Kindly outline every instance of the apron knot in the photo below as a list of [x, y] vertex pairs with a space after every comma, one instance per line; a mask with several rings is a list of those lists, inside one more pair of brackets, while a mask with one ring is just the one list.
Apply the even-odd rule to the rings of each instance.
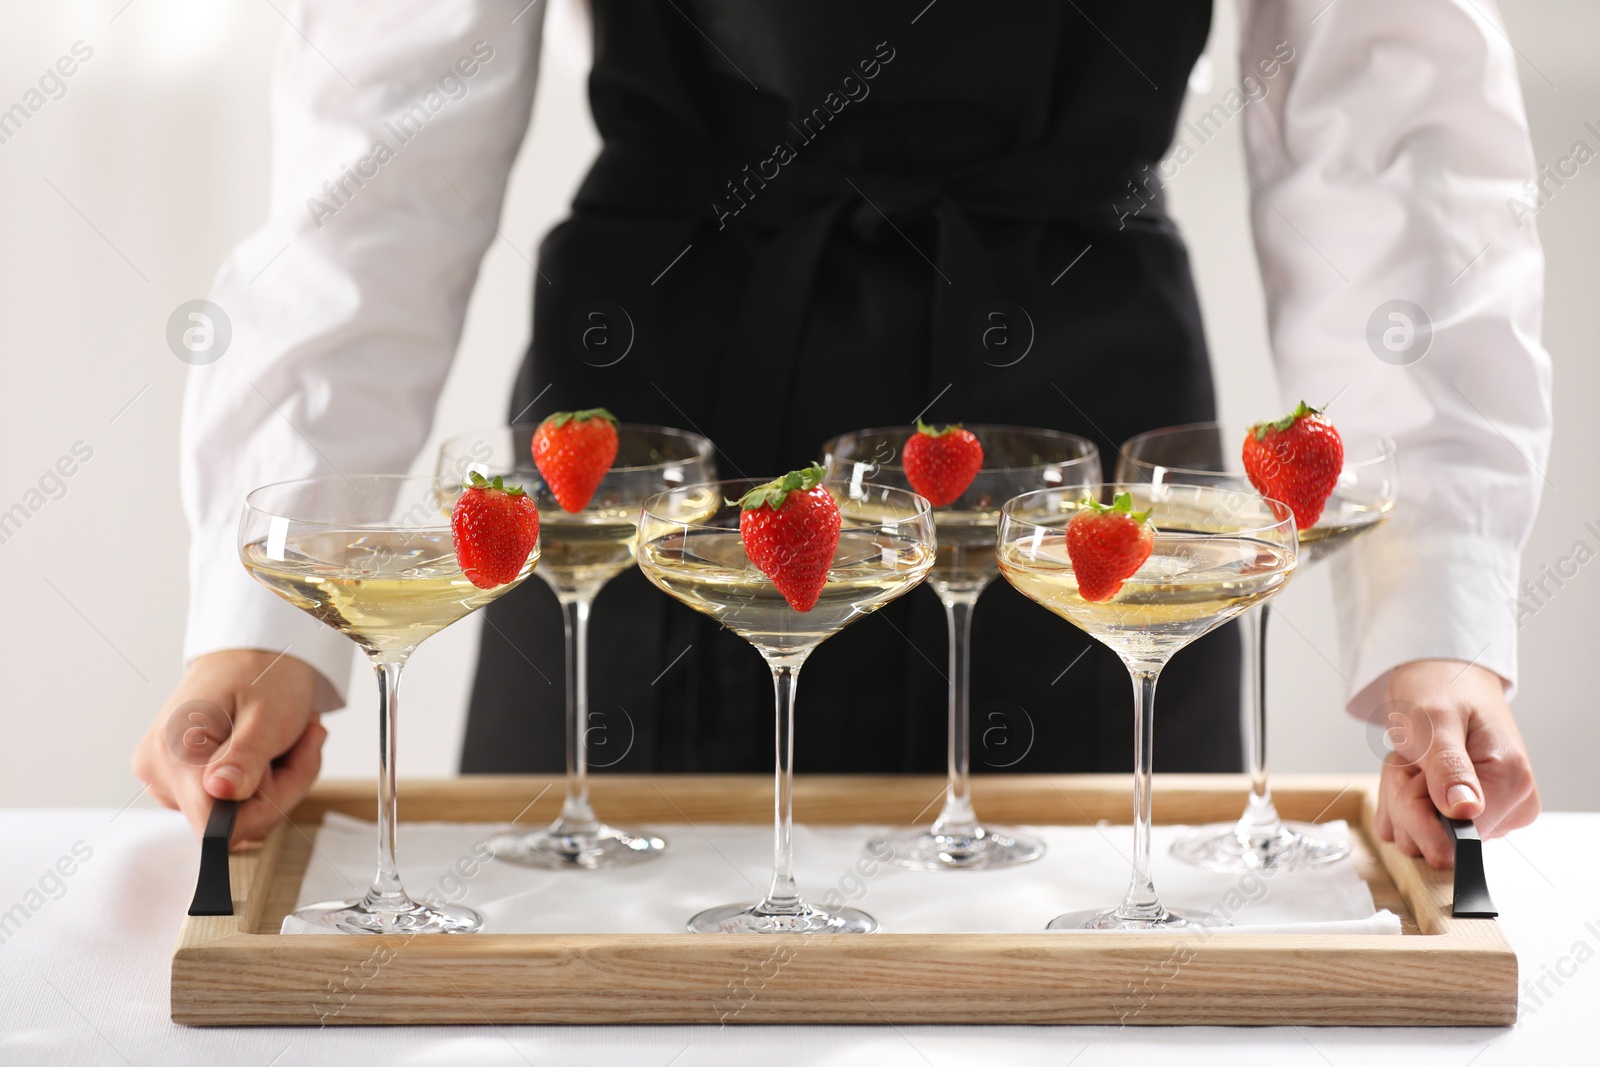
[[943, 194], [938, 185], [910, 176], [864, 174], [853, 180], [858, 198], [849, 215], [850, 228], [863, 243], [874, 244], [896, 237], [895, 230], [903, 231], [932, 216]]

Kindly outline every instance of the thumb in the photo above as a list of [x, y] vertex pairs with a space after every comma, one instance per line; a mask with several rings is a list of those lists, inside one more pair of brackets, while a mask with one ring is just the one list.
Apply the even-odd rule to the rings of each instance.
[[1473, 764], [1465, 749], [1464, 739], [1453, 731], [1440, 730], [1436, 733], [1433, 744], [1421, 762], [1432, 801], [1438, 810], [1451, 819], [1475, 819], [1484, 812], [1484, 794]]
[[207, 767], [203, 780], [206, 792], [220, 799], [242, 799], [253, 794], [272, 761], [292, 748], [304, 725], [291, 714], [284, 714], [259, 705], [238, 713], [226, 746], [215, 761]]

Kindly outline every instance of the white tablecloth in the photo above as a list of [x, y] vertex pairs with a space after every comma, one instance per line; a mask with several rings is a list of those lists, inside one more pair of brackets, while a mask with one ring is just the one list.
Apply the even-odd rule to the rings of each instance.
[[0, 811], [0, 1065], [123, 1064], [157, 1067], [284, 1067], [311, 1064], [399, 1067], [539, 1064], [680, 1067], [867, 1063], [877, 1067], [943, 1067], [960, 1063], [1092, 1067], [1117, 1063], [1207, 1065], [1440, 1065], [1454, 1067], [1596, 1062], [1600, 1052], [1600, 921], [1593, 909], [1600, 862], [1590, 843], [1600, 836], [1600, 814], [1555, 814], [1486, 848], [1489, 875], [1505, 932], [1519, 953], [1524, 981], [1520, 1022], [1510, 1030], [922, 1027], [529, 1027], [260, 1029], [204, 1030], [176, 1027], [168, 1019], [169, 963], [177, 929], [192, 893], [198, 846], [177, 814], [135, 808], [128, 810]]
[[[483, 915], [485, 933], [682, 933], [687, 917], [707, 907], [758, 899], [771, 880], [772, 826], [711, 824], [641, 827], [669, 838], [670, 849], [656, 860], [607, 872], [534, 870], [488, 859], [488, 843], [506, 824], [403, 823], [397, 849], [404, 883], [412, 893], [469, 905]], [[804, 898], [821, 904], [830, 893], [874, 915], [885, 933], [1033, 933], [1061, 912], [1105, 908], [1117, 902], [1130, 874], [1131, 826], [1023, 827], [1025, 832], [1047, 842], [1046, 855], [1022, 868], [943, 875], [883, 866], [866, 852], [865, 843], [897, 827], [794, 826], [797, 881]], [[1399, 934], [1401, 922], [1392, 913], [1375, 909], [1370, 890], [1351, 864], [1333, 865], [1287, 878], [1233, 875], [1191, 868], [1170, 858], [1166, 850], [1181, 828], [1160, 825], [1154, 829], [1152, 872], [1163, 900], [1171, 906], [1212, 913], [1232, 924], [1216, 932], [1274, 931]], [[376, 825], [333, 812], [316, 832], [315, 847], [297, 900], [298, 906], [351, 897], [372, 880]], [[290, 916], [281, 932], [333, 934]], [[1347, 828], [1338, 821], [1323, 832], [1343, 838]]]

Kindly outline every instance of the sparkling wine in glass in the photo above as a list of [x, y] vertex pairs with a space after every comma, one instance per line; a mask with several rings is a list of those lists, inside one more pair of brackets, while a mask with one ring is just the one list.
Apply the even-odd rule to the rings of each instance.
[[[1215, 870], [1234, 871], [1263, 868], [1300, 869], [1334, 862], [1350, 854], [1349, 842], [1321, 835], [1315, 826], [1282, 821], [1272, 799], [1266, 767], [1266, 631], [1271, 607], [1266, 603], [1240, 620], [1245, 678], [1242, 730], [1250, 792], [1243, 815], [1235, 822], [1197, 827], [1173, 843], [1173, 855], [1190, 864]], [[1398, 487], [1395, 442], [1383, 436], [1341, 430], [1345, 460], [1335, 488], [1315, 526], [1298, 530], [1300, 567], [1319, 562], [1381, 524], [1393, 511]], [[1122, 445], [1116, 477], [1126, 482], [1159, 483], [1174, 481], [1252, 491], [1241, 461], [1242, 445], [1249, 428], [1209, 422], [1159, 429], [1135, 436]]]
[[850, 933], [876, 930], [876, 920], [855, 908], [840, 908], [831, 912], [802, 900], [794, 876], [792, 809], [794, 699], [800, 668], [813, 649], [850, 623], [901, 596], [923, 580], [935, 561], [935, 532], [928, 501], [901, 489], [863, 484], [850, 493], [836, 485], [827, 487], [841, 512], [842, 525], [836, 550], [815, 606], [798, 612], [774, 583], [748, 556], [740, 532], [741, 507], [735, 502], [761, 483], [744, 480], [682, 487], [652, 497], [642, 505], [638, 558], [645, 576], [669, 595], [713, 618], [752, 644], [770, 665], [775, 691], [774, 873], [767, 895], [761, 902], [713, 908], [695, 915], [687, 925], [692, 932], [761, 933]]
[[618, 455], [586, 506], [576, 512], [565, 511], [543, 482], [533, 462], [532, 444], [538, 423], [489, 428], [452, 437], [442, 445], [436, 468], [437, 484], [457, 484], [469, 470], [488, 476], [505, 475], [528, 488], [540, 512], [542, 554], [538, 573], [555, 593], [563, 611], [566, 663], [566, 793], [559, 817], [548, 827], [533, 831], [498, 835], [489, 842], [495, 858], [534, 867], [602, 869], [653, 858], [667, 847], [659, 836], [608, 825], [593, 810], [588, 791], [588, 738], [594, 714], [589, 707], [587, 683], [587, 630], [593, 602], [607, 583], [634, 563], [640, 505], [645, 498], [674, 486], [705, 482], [714, 477], [713, 445], [704, 436], [658, 426], [618, 424]]
[[[1214, 915], [1169, 910], [1159, 901], [1150, 872], [1154, 698], [1158, 676], [1169, 659], [1190, 642], [1274, 595], [1287, 582], [1298, 558], [1294, 522], [1288, 507], [1250, 493], [1195, 485], [1119, 483], [1092, 488], [1087, 494], [1045, 489], [1020, 496], [1005, 504], [1000, 521], [998, 555], [1001, 572], [1020, 591], [1110, 648], [1128, 666], [1135, 694], [1134, 855], [1131, 883], [1122, 904], [1110, 910], [1064, 914], [1048, 924], [1051, 929], [1142, 930], [1220, 924]], [[1093, 500], [1108, 504], [1127, 493], [1134, 512], [1147, 512], [1155, 530], [1150, 557], [1109, 598], [1089, 599], [1082, 595], [1067, 541], [1067, 524]]]
[[[893, 854], [888, 863], [919, 869], [977, 869], [1010, 866], [1042, 856], [1044, 844], [1008, 828], [980, 823], [970, 799], [970, 700], [969, 681], [971, 618], [980, 595], [999, 574], [995, 545], [1000, 509], [1008, 499], [1027, 491], [1048, 488], [1084, 488], [1102, 479], [1097, 446], [1083, 437], [1049, 430], [997, 425], [965, 425], [982, 447], [983, 465], [961, 496], [933, 510], [938, 551], [927, 581], [945, 609], [948, 637], [948, 695], [947, 784], [944, 805], [931, 826], [914, 829], [871, 844], [875, 855]], [[915, 427], [860, 430], [829, 440], [823, 447], [830, 480], [847, 487], [868, 483], [912, 490], [900, 458]]]
[[314, 904], [294, 912], [299, 919], [346, 933], [449, 933], [474, 931], [482, 925], [480, 915], [466, 907], [415, 901], [404, 890], [396, 864], [396, 753], [397, 693], [402, 670], [411, 653], [423, 640], [516, 587], [532, 573], [540, 555], [536, 544], [512, 580], [486, 589], [474, 583], [463, 570], [452, 534], [449, 516], [462, 482], [443, 490], [430, 479], [357, 474], [284, 482], [259, 488], [247, 496], [237, 537], [241, 561], [254, 579], [285, 600], [349, 637], [367, 654], [377, 674], [380, 700], [377, 874], [364, 898]]

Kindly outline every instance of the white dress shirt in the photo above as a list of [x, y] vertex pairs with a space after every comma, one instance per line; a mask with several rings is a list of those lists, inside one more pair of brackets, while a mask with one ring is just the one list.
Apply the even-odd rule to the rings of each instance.
[[[1357, 710], [1393, 666], [1424, 657], [1475, 661], [1514, 681], [1518, 559], [1538, 502], [1549, 439], [1551, 370], [1539, 340], [1543, 261], [1532, 223], [1518, 227], [1506, 206], [1536, 174], [1511, 50], [1491, 0], [1240, 0], [1243, 73], [1292, 47], [1264, 93], [1243, 109], [1257, 248], [1269, 303], [1271, 340], [1286, 402], [1337, 396], [1336, 423], [1395, 437], [1403, 471], [1397, 516], [1335, 558], [1344, 675]], [[500, 213], [510, 167], [527, 128], [540, 54], [542, 0], [306, 0], [282, 42], [271, 101], [275, 151], [270, 220], [223, 265], [211, 297], [233, 320], [233, 346], [223, 359], [190, 372], [181, 439], [183, 497], [192, 532], [187, 658], [230, 647], [288, 651], [322, 673], [321, 708], [338, 706], [351, 664], [350, 642], [255, 584], [240, 567], [234, 538], [243, 494], [259, 484], [302, 476], [407, 470], [425, 439], [461, 332], [468, 298]], [[1393, 298], [1415, 302], [1432, 321], [1431, 347], [1409, 367], [1380, 362], [1366, 341], [1373, 310]], [[314, 46], [337, 41], [338, 68]]]

